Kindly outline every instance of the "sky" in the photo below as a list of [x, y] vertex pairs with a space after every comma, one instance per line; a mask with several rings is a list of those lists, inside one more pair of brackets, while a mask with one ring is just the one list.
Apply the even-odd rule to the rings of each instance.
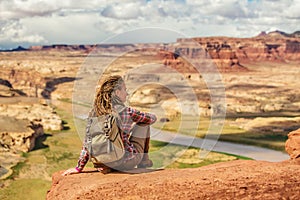
[[37, 0], [0, 0], [0, 49], [9, 49], [21, 46], [26, 47], [37, 45], [66, 44], [89, 44], [112, 43], [171, 42], [175, 42], [177, 37], [200, 37], [217, 36], [240, 37], [252, 37], [257, 35], [262, 31], [268, 32], [278, 30], [290, 33], [300, 30], [300, 0], [134, 0]]

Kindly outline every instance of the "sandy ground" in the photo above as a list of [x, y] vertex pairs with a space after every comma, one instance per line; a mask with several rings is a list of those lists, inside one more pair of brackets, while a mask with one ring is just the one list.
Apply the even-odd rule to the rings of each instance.
[[58, 172], [53, 175], [53, 184], [51, 189], [47, 196], [47, 200], [54, 199], [299, 199], [300, 193], [300, 181], [299, 177], [300, 169], [300, 165], [287, 161], [275, 163], [262, 161], [251, 161], [240, 160], [215, 164], [204, 167], [191, 169], [169, 169], [154, 171], [149, 170], [144, 173], [137, 173], [143, 171], [131, 171], [139, 174], [121, 173], [116, 172], [107, 174], [103, 174], [99, 172], [93, 172], [91, 168], [84, 173], [71, 175], [64, 177]]

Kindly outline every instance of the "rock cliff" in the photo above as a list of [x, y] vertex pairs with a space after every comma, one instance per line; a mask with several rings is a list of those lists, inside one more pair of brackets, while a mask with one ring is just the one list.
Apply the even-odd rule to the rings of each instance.
[[300, 39], [297, 34], [287, 34], [277, 31], [266, 34], [261, 34], [255, 37], [249, 38], [210, 37], [184, 38], [179, 38], [176, 44], [170, 49], [174, 49], [174, 51], [162, 51], [157, 55], [164, 60], [164, 64], [172, 66], [176, 68], [181, 68], [189, 69], [188, 65], [180, 57], [181, 53], [187, 58], [193, 58], [212, 59], [212, 60], [221, 72], [245, 71], [247, 70], [242, 63], [253, 62], [272, 61], [285, 63], [286, 62], [298, 60], [300, 57]]
[[107, 174], [103, 174], [92, 169], [87, 169], [83, 173], [65, 176], [62, 176], [62, 171], [54, 173], [52, 177], [52, 186], [47, 195], [47, 200], [56, 199], [127, 199], [221, 199], [298, 199], [300, 192], [300, 177], [299, 158], [300, 153], [299, 133], [300, 129], [289, 134], [289, 138], [286, 143], [286, 150], [291, 155], [291, 160], [275, 163], [261, 161], [239, 160], [220, 163], [193, 169], [166, 169], [162, 170], [140, 169], [134, 169], [128, 173], [116, 172]]
[[34, 124], [41, 124], [45, 130], [62, 130], [62, 121], [60, 117], [55, 113], [54, 109], [49, 106], [37, 103], [31, 104], [21, 103], [17, 103], [19, 104], [0, 104], [0, 109], [1, 113], [0, 115], [3, 119], [10, 118], [14, 118], [20, 120], [27, 120], [33, 123]]
[[1, 116], [4, 117], [0, 120], [1, 124], [5, 123], [5, 126], [1, 128], [0, 135], [0, 152], [14, 152], [12, 153], [21, 152], [27, 152], [31, 150], [35, 147], [35, 143], [36, 139], [44, 134], [43, 126], [40, 124], [36, 124], [27, 120], [22, 120], [9, 117], [5, 117]]
[[47, 200], [70, 199], [184, 199], [269, 199], [298, 199], [300, 194], [300, 181], [297, 176], [300, 172], [299, 164], [300, 146], [300, 129], [289, 134], [289, 138], [286, 143], [286, 150], [290, 155], [292, 159], [281, 162], [275, 163], [262, 161], [244, 160], [238, 160], [214, 164], [203, 167], [191, 169], [166, 169], [162, 170], [140, 169], [134, 169], [128, 173], [116, 172], [107, 174], [103, 174], [92, 169], [86, 169], [83, 173], [65, 176], [62, 176], [62, 171], [54, 173], [52, 177], [52, 186], [47, 195]]
[[296, 163], [300, 164], [300, 129], [293, 131], [288, 134], [288, 139], [285, 146], [287, 152], [290, 156], [292, 161]]
[[238, 160], [191, 169], [168, 169], [155, 171], [147, 170], [142, 173], [138, 173], [139, 171], [132, 171], [133, 174], [125, 173], [116, 173], [104, 174], [87, 169], [85, 173], [70, 175], [65, 177], [61, 176], [62, 171], [53, 174], [52, 181], [52, 186], [47, 196], [47, 200], [72, 199], [271, 199], [298, 199], [300, 192], [300, 182], [296, 174], [300, 172], [299, 166], [288, 162], [274, 163], [259, 161], [245, 161]]

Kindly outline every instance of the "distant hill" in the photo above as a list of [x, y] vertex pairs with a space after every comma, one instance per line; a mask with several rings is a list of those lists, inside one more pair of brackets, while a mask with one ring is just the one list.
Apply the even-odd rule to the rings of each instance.
[[24, 51], [29, 50], [21, 46], [18, 46], [17, 48], [5, 50], [0, 50], [0, 52], [9, 52], [20, 51]]
[[295, 37], [299, 38], [300, 36], [300, 31], [295, 31], [295, 32], [291, 34], [290, 33], [291, 37]]
[[300, 38], [300, 31], [296, 31], [293, 33], [287, 33], [282, 31], [276, 30], [277, 31], [272, 31], [268, 33], [267, 33], [264, 31], [263, 31], [256, 37], [267, 37], [269, 36], [274, 37], [278, 36], [276, 37], [283, 37], [296, 38]]
[[[10, 49], [0, 50], [0, 52], [4, 52], [25, 51], [37, 51], [44, 50], [42, 51], [53, 50], [75, 51], [85, 51], [89, 52], [93, 50], [95, 48], [99, 48], [104, 49], [110, 51], [116, 49], [114, 50], [121, 49], [130, 49], [138, 44], [96, 44], [92, 45], [86, 44], [77, 45], [63, 44], [54, 44], [52, 45], [46, 45], [30, 46], [29, 48], [25, 48], [21, 46], [16, 47], [18, 48]], [[278, 30], [274, 31], [268, 32], [263, 31], [256, 36], [252, 37], [253, 38], [261, 37], [270, 38], [296, 38], [296, 39], [300, 38], [300, 31], [296, 31], [292, 33], [288, 33]], [[212, 36], [208, 38], [223, 38], [223, 40], [227, 40], [225, 39], [231, 37], [221, 37], [223, 36], [216, 37]], [[142, 44], [137, 45], [141, 47], [144, 45]], [[240, 39], [238, 38], [230, 38], [233, 39]], [[144, 44], [145, 47], [148, 44]], [[196, 38], [200, 38], [202, 37], [198, 37]], [[205, 38], [207, 37], [203, 37], [201, 38]]]

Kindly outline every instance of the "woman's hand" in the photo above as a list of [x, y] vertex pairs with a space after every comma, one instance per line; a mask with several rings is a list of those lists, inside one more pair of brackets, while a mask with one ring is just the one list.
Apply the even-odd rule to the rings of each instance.
[[77, 168], [71, 168], [67, 170], [63, 173], [61, 174], [64, 176], [71, 174], [81, 173], [80, 172]]

